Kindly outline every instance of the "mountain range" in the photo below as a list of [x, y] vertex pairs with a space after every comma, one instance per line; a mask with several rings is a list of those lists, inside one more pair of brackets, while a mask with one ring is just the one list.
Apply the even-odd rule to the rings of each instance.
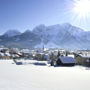
[[60, 24], [48, 26], [46, 26], [43, 24], [40, 25], [35, 27], [32, 31], [30, 30], [26, 30], [26, 31], [22, 33], [17, 30], [10, 30], [5, 33], [4, 34], [0, 36], [0, 45], [2, 45], [6, 47], [11, 47], [9, 48], [13, 47], [16, 48], [14, 47], [21, 48], [31, 48], [29, 49], [36, 48], [42, 48], [43, 46], [43, 45], [47, 48], [54, 48], [69, 49], [90, 49], [90, 31], [85, 31], [82, 29], [72, 25], [68, 23], [64, 23], [66, 24], [61, 24], [60, 26]]

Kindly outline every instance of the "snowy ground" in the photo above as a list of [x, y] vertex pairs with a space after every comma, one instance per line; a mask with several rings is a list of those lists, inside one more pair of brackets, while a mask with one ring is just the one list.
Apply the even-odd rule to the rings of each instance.
[[79, 66], [71, 67], [54, 67], [46, 66], [45, 64], [46, 62], [41, 63], [41, 62], [36, 61], [32, 61], [32, 60], [27, 63], [28, 62], [24, 62], [24, 65], [19, 65], [13, 64], [15, 63], [11, 60], [0, 60], [0, 90], [90, 90], [90, 72], [89, 68], [88, 70], [84, 67]]

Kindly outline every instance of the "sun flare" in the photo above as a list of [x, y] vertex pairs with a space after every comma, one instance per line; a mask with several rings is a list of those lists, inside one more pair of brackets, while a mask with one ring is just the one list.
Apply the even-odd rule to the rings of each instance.
[[90, 11], [90, 0], [75, 0], [74, 7], [74, 12], [77, 13], [79, 17], [87, 17], [89, 15]]

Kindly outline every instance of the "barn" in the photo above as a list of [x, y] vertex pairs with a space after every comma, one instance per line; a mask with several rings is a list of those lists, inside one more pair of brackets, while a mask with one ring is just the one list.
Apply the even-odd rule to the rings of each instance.
[[56, 61], [56, 65], [67, 66], [72, 66], [76, 64], [76, 60], [74, 58], [70, 57], [59, 57]]

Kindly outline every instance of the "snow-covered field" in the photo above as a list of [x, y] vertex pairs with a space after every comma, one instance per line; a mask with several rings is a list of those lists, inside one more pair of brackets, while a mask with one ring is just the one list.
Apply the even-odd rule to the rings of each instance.
[[43, 63], [33, 60], [27, 61], [29, 62], [24, 62], [24, 65], [19, 65], [13, 64], [15, 63], [11, 60], [0, 60], [0, 90], [90, 90], [90, 72], [89, 68], [88, 70], [84, 67], [79, 66], [71, 67], [51, 67], [44, 64], [47, 62], [43, 62]]

